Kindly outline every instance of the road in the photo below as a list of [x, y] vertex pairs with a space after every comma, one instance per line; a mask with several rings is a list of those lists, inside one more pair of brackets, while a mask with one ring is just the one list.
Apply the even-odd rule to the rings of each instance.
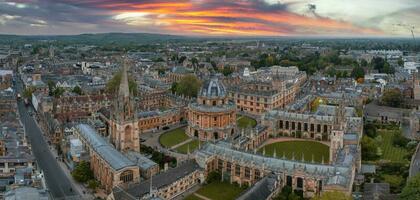
[[[33, 117], [28, 114], [28, 110], [32, 108], [24, 106], [23, 101], [18, 101], [18, 109], [22, 123], [24, 126], [26, 133], [29, 138], [32, 148], [32, 150], [37, 161], [38, 166], [42, 169], [45, 175], [47, 186], [50, 192], [54, 199], [81, 199], [78, 193], [75, 191], [73, 186], [68, 178], [64, 173], [58, 163], [56, 159], [51, 152], [47, 143], [44, 139], [43, 135], [40, 129], [36, 123]], [[19, 92], [21, 88], [18, 87]]]
[[419, 147], [420, 149], [420, 144], [418, 144], [416, 148], [417, 148], [412, 158], [410, 165], [409, 173], [409, 177], [413, 177], [414, 176], [420, 172], [420, 154]]

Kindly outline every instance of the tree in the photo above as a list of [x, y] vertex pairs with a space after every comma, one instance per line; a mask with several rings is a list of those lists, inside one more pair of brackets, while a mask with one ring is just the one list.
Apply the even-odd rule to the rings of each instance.
[[351, 73], [351, 76], [356, 80], [360, 78], [364, 78], [365, 73], [363, 68], [359, 66], [355, 66], [357, 67], [354, 67]]
[[[110, 79], [106, 85], [106, 89], [105, 89], [107, 92], [112, 94], [116, 94], [118, 91], [122, 76], [122, 70], [114, 75], [112, 79]], [[137, 84], [134, 79], [133, 79], [130, 77], [128, 77], [129, 87], [129, 91], [134, 94], [132, 95], [137, 95], [138, 91], [137, 90]]]
[[364, 59], [361, 59], [360, 64], [361, 67], [367, 67], [368, 66], [368, 62]]
[[375, 160], [379, 157], [377, 153], [378, 147], [374, 139], [371, 138], [363, 135], [361, 143], [362, 149], [362, 159], [365, 160]]
[[330, 192], [328, 191], [329, 192], [324, 192], [319, 196], [312, 199], [313, 200], [350, 200], [352, 199], [351, 196], [347, 195], [346, 194], [341, 192], [335, 191]]
[[400, 56], [398, 60], [398, 65], [401, 66], [405, 65], [404, 64], [404, 62], [402, 58]]
[[72, 91], [74, 93], [79, 94], [77, 95], [82, 95], [83, 93], [82, 89], [78, 86], [75, 86]]
[[410, 141], [410, 140], [404, 137], [401, 133], [398, 133], [394, 135], [392, 141], [394, 146], [401, 147], [401, 148], [405, 148]]
[[32, 98], [32, 94], [35, 90], [35, 88], [31, 87], [27, 87], [29, 88], [26, 88], [23, 92], [22, 96], [25, 98]]
[[56, 98], [58, 98], [62, 96], [65, 91], [65, 89], [61, 87], [55, 87], [55, 88], [52, 93], [52, 95]]
[[365, 135], [370, 136], [368, 137], [373, 138], [377, 137], [378, 133], [377, 134], [377, 129], [375, 125], [371, 123], [369, 123], [364, 126], [364, 131]]
[[73, 178], [77, 181], [82, 183], [86, 183], [89, 180], [94, 179], [93, 171], [90, 169], [90, 165], [89, 163], [85, 161], [81, 161], [79, 164], [78, 163], [72, 173]]
[[420, 199], [420, 174], [415, 175], [417, 176], [411, 177], [408, 181], [408, 182], [404, 188], [399, 196], [399, 199], [404, 200], [416, 200]]
[[176, 86], [176, 90], [177, 94], [186, 96], [191, 97], [196, 97], [198, 93], [200, 86], [201, 88], [201, 83], [195, 75], [185, 75]]
[[86, 186], [90, 189], [94, 190], [99, 187], [100, 184], [99, 183], [97, 180], [91, 179], [92, 180], [88, 180], [87, 183], [88, 186]]
[[181, 56], [178, 61], [179, 64], [183, 63], [187, 57], [185, 56]]
[[222, 71], [222, 72], [224, 76], [228, 76], [233, 73], [233, 72], [232, 68], [228, 67], [224, 67]]
[[403, 97], [401, 91], [398, 89], [390, 89], [386, 90], [381, 98], [381, 100], [382, 104], [387, 106], [394, 107], [400, 107], [403, 102]]
[[393, 74], [395, 71], [396, 70], [392, 67], [390, 65], [384, 58], [380, 57], [374, 57], [371, 62], [372, 65], [374, 69], [378, 70], [380, 73], [384, 73]]

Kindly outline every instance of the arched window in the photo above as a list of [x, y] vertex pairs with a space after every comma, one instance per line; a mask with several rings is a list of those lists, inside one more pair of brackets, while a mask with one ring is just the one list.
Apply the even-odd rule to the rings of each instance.
[[131, 170], [127, 170], [127, 171], [122, 172], [120, 176], [120, 182], [121, 180], [124, 184], [125, 183], [133, 181], [133, 172]]
[[217, 132], [214, 132], [213, 135], [215, 140], [217, 140], [219, 137]]
[[131, 139], [132, 127], [130, 126], [126, 126], [125, 129], [125, 135], [124, 139], [127, 140]]

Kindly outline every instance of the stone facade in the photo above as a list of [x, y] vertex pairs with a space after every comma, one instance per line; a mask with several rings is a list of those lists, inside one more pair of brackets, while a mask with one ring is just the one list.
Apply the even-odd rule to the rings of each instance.
[[235, 133], [236, 123], [236, 112], [234, 103], [229, 102], [224, 85], [215, 78], [214, 78], [204, 83], [198, 95], [196, 103], [191, 103], [188, 107], [188, 127], [186, 131], [188, 135], [195, 137], [203, 141], [225, 139], [231, 136]]
[[136, 105], [135, 107], [134, 100], [130, 96], [128, 81], [127, 68], [127, 63], [125, 63], [124, 66], [118, 95], [114, 102], [112, 109], [112, 113], [110, 114], [109, 129], [111, 143], [115, 146], [117, 150], [122, 151], [130, 151], [140, 152], [139, 129], [137, 118]]

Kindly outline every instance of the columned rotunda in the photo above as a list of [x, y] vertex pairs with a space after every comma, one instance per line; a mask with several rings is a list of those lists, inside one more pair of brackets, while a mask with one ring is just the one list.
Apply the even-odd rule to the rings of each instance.
[[236, 121], [236, 113], [235, 104], [228, 101], [226, 90], [223, 84], [216, 78], [212, 78], [204, 83], [197, 97], [197, 102], [189, 105], [188, 110], [188, 123], [187, 134], [193, 137], [196, 137], [202, 141], [213, 140], [211, 141], [227, 138], [235, 133]]

